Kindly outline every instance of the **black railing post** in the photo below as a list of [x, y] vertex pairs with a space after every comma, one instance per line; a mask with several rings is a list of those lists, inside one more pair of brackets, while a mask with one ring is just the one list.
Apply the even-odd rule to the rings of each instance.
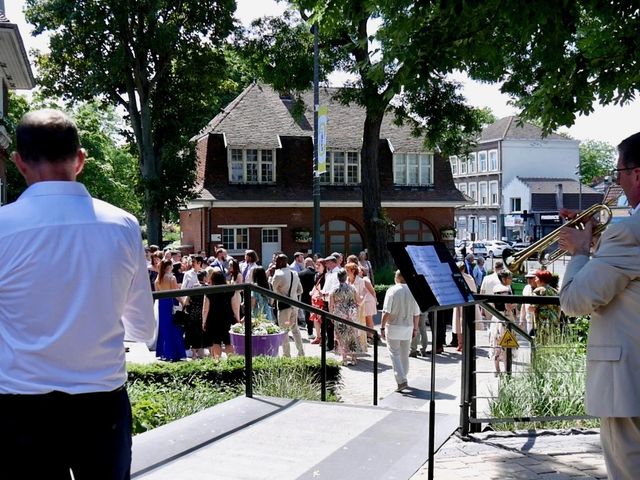
[[469, 432], [469, 410], [470, 404], [469, 389], [471, 381], [471, 372], [470, 359], [474, 352], [471, 348], [471, 336], [475, 336], [475, 316], [476, 308], [474, 304], [463, 307], [463, 343], [461, 375], [461, 392], [460, 415], [460, 432], [462, 436], [467, 436]]
[[[469, 420], [478, 418], [477, 411], [477, 401], [476, 397], [477, 393], [476, 350], [476, 336], [475, 324], [473, 330], [466, 343], [464, 348], [468, 348], [468, 355], [467, 366], [469, 373], [468, 397], [469, 401]], [[481, 424], [476, 423], [469, 423], [469, 433], [476, 433], [480, 431]], [[482, 327], [484, 328], [486, 324], [482, 323]]]
[[[506, 348], [506, 374], [510, 376], [512, 372], [512, 368], [513, 358], [512, 348]], [[507, 324], [507, 329], [505, 330], [511, 333], [512, 333], [512, 329], [510, 324]]]
[[246, 284], [243, 289], [244, 299], [244, 315], [245, 337], [245, 396], [249, 398], [253, 398], [253, 389], [252, 380], [253, 376], [252, 365], [252, 330], [251, 307], [251, 289], [250, 284]]
[[439, 312], [434, 310], [432, 317], [433, 327], [432, 331], [433, 333], [431, 353], [431, 370], [429, 412], [429, 431], [428, 454], [428, 480], [433, 480], [434, 476], [435, 439], [435, 400], [434, 396], [435, 388], [435, 373], [437, 342], [439, 330], [438, 319]]
[[378, 348], [380, 339], [379, 335], [376, 331], [373, 335], [374, 350], [373, 355], [373, 376], [374, 374], [373, 383], [373, 405], [376, 406], [378, 405]]
[[321, 343], [320, 341], [321, 349], [321, 370], [320, 374], [321, 384], [321, 401], [326, 401], [327, 376], [326, 367], [326, 345], [327, 327], [326, 322], [329, 321], [323, 313], [321, 320]]

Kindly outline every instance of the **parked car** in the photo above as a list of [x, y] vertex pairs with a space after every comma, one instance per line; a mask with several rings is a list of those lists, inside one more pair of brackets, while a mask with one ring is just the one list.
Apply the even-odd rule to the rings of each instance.
[[454, 247], [456, 256], [456, 259], [461, 259], [463, 258], [462, 251], [463, 245], [468, 251], [468, 241], [466, 240], [460, 240], [456, 239], [454, 243]]
[[512, 248], [511, 245], [506, 242], [499, 240], [492, 240], [490, 241], [485, 241], [485, 245], [488, 251], [488, 255], [492, 258], [497, 257], [501, 258], [505, 248]]
[[487, 248], [484, 243], [478, 242], [471, 242], [467, 247], [467, 253], [473, 253], [475, 257], [480, 257], [486, 258], [488, 254], [488, 252]]

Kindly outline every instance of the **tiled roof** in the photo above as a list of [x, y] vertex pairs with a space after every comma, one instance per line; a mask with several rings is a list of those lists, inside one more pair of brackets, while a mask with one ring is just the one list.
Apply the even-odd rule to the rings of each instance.
[[[566, 208], [576, 210], [580, 209], [580, 203], [583, 210], [595, 204], [602, 202], [603, 195], [599, 193], [583, 193], [581, 203], [580, 200], [580, 195], [577, 193], [563, 193], [563, 207]], [[531, 210], [533, 212], [558, 212], [558, 207], [555, 194], [547, 193], [535, 193], [532, 195]]]
[[[209, 133], [224, 134], [228, 145], [242, 147], [250, 144], [256, 148], [276, 148], [280, 146], [279, 137], [285, 136], [300, 137], [313, 137], [313, 93], [309, 91], [303, 93], [302, 97], [305, 104], [304, 118], [295, 119], [291, 112], [292, 100], [288, 98], [283, 98], [267, 84], [255, 83], [250, 86], [211, 121], [195, 138], [199, 138]], [[339, 90], [334, 88], [321, 88], [320, 93], [320, 104], [328, 106], [327, 139], [327, 149], [359, 151], [362, 146], [362, 134], [366, 111], [358, 105], [343, 105], [335, 98]], [[396, 152], [419, 152], [426, 151], [421, 138], [412, 137], [409, 125], [400, 127], [393, 124], [393, 114], [387, 114], [383, 121], [380, 137], [389, 141]]]
[[[569, 178], [548, 178], [526, 177], [516, 177], [530, 188], [532, 194], [540, 193], [541, 194], [555, 194], [557, 190], [557, 185], [562, 184], [564, 194], [579, 193], [580, 191], [580, 185], [577, 180]], [[600, 194], [594, 189], [586, 185], [582, 185], [582, 194]]]
[[616, 183], [611, 183], [605, 191], [605, 195], [603, 203], [609, 206], [617, 206], [619, 198], [624, 194], [622, 187]]
[[302, 129], [292, 116], [278, 94], [270, 86], [254, 83], [248, 87], [221, 112], [196, 136], [200, 137], [208, 133], [219, 133], [225, 135], [228, 145], [239, 147], [250, 146], [257, 148], [276, 148], [280, 146], [279, 136], [309, 136], [309, 132]]
[[[355, 104], [345, 105], [338, 100], [337, 96], [341, 90], [337, 88], [320, 88], [320, 105], [328, 105], [327, 140], [329, 149], [361, 150], [362, 144], [362, 135], [366, 112], [364, 108]], [[383, 119], [381, 127], [380, 138], [388, 140], [395, 152], [419, 152], [426, 151], [422, 139], [411, 135], [411, 129], [408, 125], [398, 126], [393, 123], [394, 117], [393, 112], [388, 112]], [[305, 106], [305, 115], [308, 121], [313, 125], [313, 91], [308, 91], [303, 94]]]
[[500, 119], [484, 128], [481, 133], [478, 139], [479, 143], [498, 140], [539, 140], [543, 139], [564, 140], [574, 141], [559, 134], [552, 133], [545, 137], [543, 137], [541, 128], [527, 122], [523, 122], [522, 125], [518, 125], [519, 121], [518, 116], [509, 116]]

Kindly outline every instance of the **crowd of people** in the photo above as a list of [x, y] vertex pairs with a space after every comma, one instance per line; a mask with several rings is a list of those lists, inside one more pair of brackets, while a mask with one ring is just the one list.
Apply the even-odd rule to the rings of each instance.
[[[223, 246], [217, 247], [214, 256], [207, 257], [204, 252], [183, 256], [180, 251], [168, 249], [163, 251], [152, 245], [146, 249], [150, 286], [154, 291], [186, 289], [194, 287], [251, 283], [279, 294], [329, 312], [352, 322], [373, 328], [373, 317], [377, 312], [377, 302], [373, 282], [373, 268], [365, 252], [347, 257], [337, 251], [324, 258], [295, 251], [290, 262], [286, 254], [276, 251], [266, 269], [262, 266], [255, 250], [246, 250], [243, 261], [239, 262], [227, 253]], [[304, 347], [300, 328], [306, 331], [311, 344], [320, 344], [322, 315], [306, 312], [285, 302], [277, 302], [256, 291], [252, 291], [251, 298], [243, 299], [240, 290], [228, 293], [222, 292], [204, 295], [189, 295], [157, 300], [156, 307], [158, 329], [154, 348], [158, 358], [169, 361], [178, 361], [185, 358], [199, 359], [207, 355], [220, 359], [223, 352], [228, 356], [234, 353], [229, 331], [233, 324], [244, 321], [244, 310], [250, 308], [252, 318], [260, 317], [275, 323], [287, 333], [282, 346], [282, 355], [291, 356], [289, 334], [293, 337], [298, 356], [304, 356]], [[355, 365], [359, 354], [365, 353], [373, 337], [351, 325], [327, 321], [326, 349], [341, 355], [344, 365]]]

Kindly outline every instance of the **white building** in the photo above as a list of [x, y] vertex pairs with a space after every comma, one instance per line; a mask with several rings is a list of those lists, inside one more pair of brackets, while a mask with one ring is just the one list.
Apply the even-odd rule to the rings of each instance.
[[459, 190], [475, 200], [475, 204], [467, 205], [456, 210], [456, 226], [459, 239], [515, 239], [514, 231], [505, 227], [505, 216], [514, 211], [513, 205], [508, 205], [503, 192], [504, 187], [517, 177], [531, 178], [536, 177], [574, 178], [579, 160], [579, 142], [557, 134], [551, 134], [543, 138], [541, 128], [525, 122], [520, 125], [517, 117], [512, 116], [501, 119], [483, 129], [476, 145], [468, 155], [449, 157], [455, 184]]

